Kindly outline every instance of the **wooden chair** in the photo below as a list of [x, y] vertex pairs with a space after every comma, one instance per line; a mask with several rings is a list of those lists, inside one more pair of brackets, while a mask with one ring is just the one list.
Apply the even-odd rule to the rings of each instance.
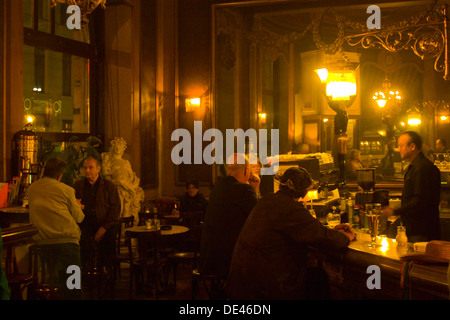
[[200, 248], [201, 233], [204, 213], [201, 210], [196, 212], [187, 212], [182, 214], [181, 220], [181, 224], [189, 228], [189, 232], [183, 240], [178, 251], [167, 256], [168, 264], [173, 271], [173, 275], [174, 285], [176, 289], [177, 275], [177, 269], [178, 265], [184, 263], [188, 263], [192, 265], [193, 270], [196, 269]]
[[114, 276], [116, 276], [117, 271], [120, 279], [121, 275], [121, 263], [125, 263], [130, 265], [131, 268], [132, 261], [130, 258], [128, 251], [128, 244], [126, 243], [127, 239], [125, 236], [125, 230], [131, 227], [133, 227], [134, 223], [134, 215], [129, 217], [121, 217], [119, 220], [119, 228], [117, 236], [117, 240], [116, 251], [115, 257], [113, 258]]
[[[130, 269], [129, 298], [132, 299], [133, 295], [133, 278], [135, 279], [136, 285], [136, 290], [140, 292], [144, 291], [144, 285], [154, 286], [153, 287], [155, 299], [159, 299], [159, 294], [165, 281], [161, 278], [163, 274], [162, 269], [165, 263], [164, 259], [161, 258], [159, 251], [161, 243], [161, 232], [160, 230], [148, 232], [134, 232], [126, 229], [127, 242], [129, 254], [129, 257], [132, 262]], [[138, 256], [135, 260], [131, 239], [137, 239], [137, 248]]]
[[198, 269], [194, 269], [192, 273], [191, 288], [192, 300], [196, 300], [197, 295], [199, 291], [199, 284], [202, 284], [203, 288], [206, 290], [209, 300], [222, 300], [226, 299], [226, 297], [224, 289], [225, 279], [220, 278], [214, 275], [206, 274], [201, 274]]

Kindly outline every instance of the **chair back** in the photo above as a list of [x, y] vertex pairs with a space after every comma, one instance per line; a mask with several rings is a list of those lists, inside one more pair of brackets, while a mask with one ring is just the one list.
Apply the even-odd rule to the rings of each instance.
[[137, 241], [137, 246], [138, 258], [141, 266], [148, 264], [149, 260], [153, 260], [154, 264], [158, 262], [159, 251], [161, 244], [161, 231], [159, 230], [151, 232], [134, 232], [127, 230], [125, 230], [127, 238], [127, 244], [130, 258], [134, 257], [132, 243], [131, 239], [135, 238]]
[[121, 217], [119, 220], [119, 228], [117, 238], [117, 243], [116, 247], [117, 249], [117, 253], [120, 253], [120, 250], [122, 246], [122, 239], [125, 239], [125, 230], [128, 228], [133, 227], [134, 223], [134, 216], [130, 216], [128, 217]]
[[185, 242], [186, 250], [192, 251], [196, 252], [199, 251], [204, 215], [204, 211], [196, 211], [194, 212], [188, 212], [182, 213], [182, 217], [181, 224], [189, 228], [189, 231], [185, 238]]

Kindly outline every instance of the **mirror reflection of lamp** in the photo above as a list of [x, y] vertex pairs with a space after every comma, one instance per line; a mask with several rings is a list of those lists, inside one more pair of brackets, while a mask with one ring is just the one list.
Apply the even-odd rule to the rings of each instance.
[[337, 150], [337, 156], [339, 172], [339, 184], [345, 185], [345, 174], [347, 147], [348, 143], [347, 130], [348, 119], [347, 108], [351, 106], [355, 99], [357, 92], [357, 88], [355, 71], [359, 63], [350, 62], [345, 60], [337, 60], [334, 56], [334, 61], [328, 64], [326, 68], [321, 68], [315, 70], [321, 81], [328, 104], [336, 113], [334, 124]]
[[386, 156], [382, 161], [382, 170], [384, 175], [391, 176], [395, 174], [394, 161], [393, 163], [395, 148], [395, 136], [397, 117], [400, 112], [400, 107], [402, 98], [398, 90], [391, 90], [391, 82], [387, 74], [386, 75], [382, 83], [382, 89], [374, 93], [373, 99], [377, 104], [382, 116], [382, 120], [386, 126], [386, 130], [384, 134], [379, 134], [385, 138], [387, 147]]
[[421, 124], [421, 114], [418, 110], [414, 109], [409, 111], [408, 112], [408, 119], [407, 121], [410, 126], [417, 126]]
[[377, 104], [380, 108], [384, 108], [388, 102], [397, 102], [401, 100], [402, 99], [400, 95], [399, 91], [395, 91], [391, 90], [391, 83], [387, 75], [383, 81], [382, 86], [382, 90], [379, 91], [374, 94], [373, 98], [376, 102]]

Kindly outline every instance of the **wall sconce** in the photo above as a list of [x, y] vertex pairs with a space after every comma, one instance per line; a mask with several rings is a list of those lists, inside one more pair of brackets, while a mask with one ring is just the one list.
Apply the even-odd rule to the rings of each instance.
[[267, 118], [267, 114], [265, 113], [258, 113], [258, 116], [260, 123], [265, 123]]
[[185, 102], [186, 112], [191, 112], [195, 111], [199, 109], [201, 105], [201, 99], [198, 97], [194, 97], [196, 98], [186, 98]]

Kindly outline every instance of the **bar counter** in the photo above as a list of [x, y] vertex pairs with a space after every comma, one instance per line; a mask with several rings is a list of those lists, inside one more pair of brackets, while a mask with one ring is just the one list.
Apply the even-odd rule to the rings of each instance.
[[[331, 286], [333, 299], [380, 299], [449, 300], [449, 285], [447, 277], [448, 264], [430, 264], [406, 263], [399, 258], [414, 251], [411, 242], [406, 246], [398, 246], [395, 240], [387, 238], [382, 246], [374, 248], [367, 246], [371, 243], [365, 239], [354, 241], [350, 244], [348, 249], [341, 252], [328, 252], [322, 249], [312, 248], [309, 258], [310, 266], [319, 266], [327, 272]], [[374, 272], [370, 270], [369, 266], [379, 266], [380, 288], [368, 288], [368, 282], [373, 283]]]

